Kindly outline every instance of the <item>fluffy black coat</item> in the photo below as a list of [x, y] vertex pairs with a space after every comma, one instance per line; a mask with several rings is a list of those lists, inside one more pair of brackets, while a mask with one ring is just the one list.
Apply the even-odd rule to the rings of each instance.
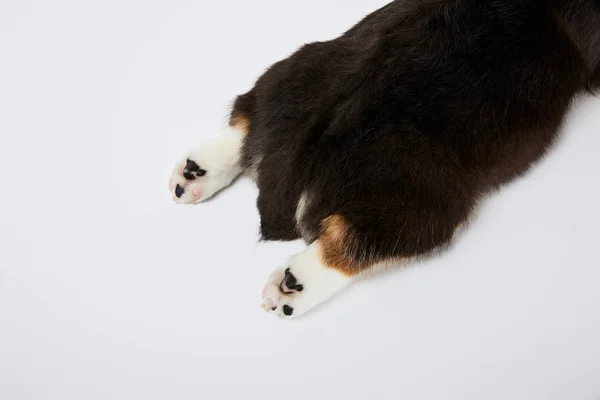
[[[374, 12], [336, 40], [307, 44], [288, 58], [270, 67], [251, 91], [236, 98], [231, 121], [243, 118], [250, 124], [241, 159], [245, 169], [257, 175], [262, 237], [267, 240], [288, 240], [302, 237], [310, 243], [320, 237], [326, 217], [340, 214], [352, 232], [344, 253], [359, 270], [384, 259], [418, 256], [448, 243], [482, 196], [524, 173], [551, 147], [570, 104], [577, 92], [600, 87], [600, 0], [397, 0]], [[296, 221], [297, 206], [303, 193], [307, 200], [300, 220]]]

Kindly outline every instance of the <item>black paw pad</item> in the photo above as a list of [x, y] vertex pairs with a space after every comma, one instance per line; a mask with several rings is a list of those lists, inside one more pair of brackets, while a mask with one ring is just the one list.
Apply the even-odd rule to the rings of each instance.
[[197, 178], [195, 177], [200, 177], [206, 175], [206, 171], [202, 169], [193, 161], [188, 159], [186, 165], [184, 169], [183, 175], [186, 179], [191, 180], [193, 180]]
[[175, 190], [175, 194], [177, 198], [181, 198], [185, 191], [185, 189], [178, 184], [177, 183]]
[[293, 308], [287, 305], [284, 305], [283, 308], [283, 313], [287, 316], [291, 316], [293, 313]]
[[280, 290], [285, 293], [291, 293], [294, 291], [301, 292], [303, 289], [303, 285], [298, 283], [294, 275], [290, 272], [290, 268], [285, 269], [285, 276], [280, 284]]

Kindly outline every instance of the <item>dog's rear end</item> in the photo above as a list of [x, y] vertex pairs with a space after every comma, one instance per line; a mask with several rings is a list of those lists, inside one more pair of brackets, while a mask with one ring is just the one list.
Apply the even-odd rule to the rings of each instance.
[[425, 255], [448, 244], [459, 227], [463, 226], [481, 196], [525, 173], [549, 148], [576, 93], [600, 86], [600, 2], [596, 0], [401, 0], [377, 10], [336, 40], [306, 45], [290, 57], [272, 66], [249, 92], [237, 98], [232, 112], [227, 143], [193, 151], [175, 172], [171, 186], [180, 202], [199, 201], [230, 182], [242, 170], [256, 179], [260, 191], [258, 201], [263, 239], [288, 240], [303, 237], [310, 247], [290, 260], [289, 266], [274, 271], [263, 292], [264, 308], [286, 317], [301, 315], [351, 282], [360, 273], [382, 263], [397, 262]]

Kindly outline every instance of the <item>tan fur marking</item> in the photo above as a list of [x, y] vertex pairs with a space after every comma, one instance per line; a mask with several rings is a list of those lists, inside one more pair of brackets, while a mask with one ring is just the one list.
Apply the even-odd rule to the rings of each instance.
[[324, 264], [329, 268], [337, 270], [350, 277], [365, 273], [377, 273], [378, 270], [384, 270], [394, 268], [403, 267], [416, 260], [415, 258], [408, 257], [392, 257], [388, 259], [378, 260], [356, 260], [347, 256], [347, 249], [351, 249], [355, 247], [356, 243], [350, 228], [349, 224], [343, 216], [339, 214], [334, 214], [323, 220], [321, 234], [319, 238], [321, 253], [321, 258]]
[[233, 128], [240, 130], [244, 136], [248, 135], [250, 128], [250, 119], [247, 115], [239, 113], [234, 113], [230, 119], [229, 125]]
[[328, 267], [339, 271], [348, 276], [355, 276], [366, 266], [346, 256], [346, 249], [353, 245], [354, 239], [350, 230], [350, 226], [342, 215], [338, 214], [334, 214], [325, 219], [323, 222], [321, 235], [319, 239], [321, 251], [321, 257], [324, 264]]

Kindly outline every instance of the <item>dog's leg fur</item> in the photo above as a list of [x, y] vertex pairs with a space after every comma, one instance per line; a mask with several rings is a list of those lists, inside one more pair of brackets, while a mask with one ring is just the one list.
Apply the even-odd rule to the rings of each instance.
[[197, 203], [208, 199], [228, 185], [243, 171], [240, 164], [241, 150], [244, 138], [248, 132], [248, 121], [239, 117], [236, 121], [232, 119], [230, 123], [218, 137], [200, 144], [193, 148], [175, 167], [172, 173], [169, 185], [174, 201], [184, 204]]
[[[436, 210], [410, 210], [406, 213], [388, 214], [377, 214], [371, 207], [374, 202], [367, 202], [365, 206], [357, 205], [350, 207], [345, 207], [344, 212], [332, 215], [321, 221], [318, 239], [311, 243], [305, 251], [292, 258], [287, 266], [277, 269], [269, 278], [262, 294], [264, 310], [285, 318], [294, 318], [303, 314], [331, 297], [340, 290], [352, 282], [355, 277], [377, 265], [401, 264], [415, 257], [442, 246], [450, 241], [456, 231], [465, 219], [457, 219], [453, 223], [450, 218], [442, 218]], [[389, 241], [390, 236], [397, 239], [393, 242]]]

